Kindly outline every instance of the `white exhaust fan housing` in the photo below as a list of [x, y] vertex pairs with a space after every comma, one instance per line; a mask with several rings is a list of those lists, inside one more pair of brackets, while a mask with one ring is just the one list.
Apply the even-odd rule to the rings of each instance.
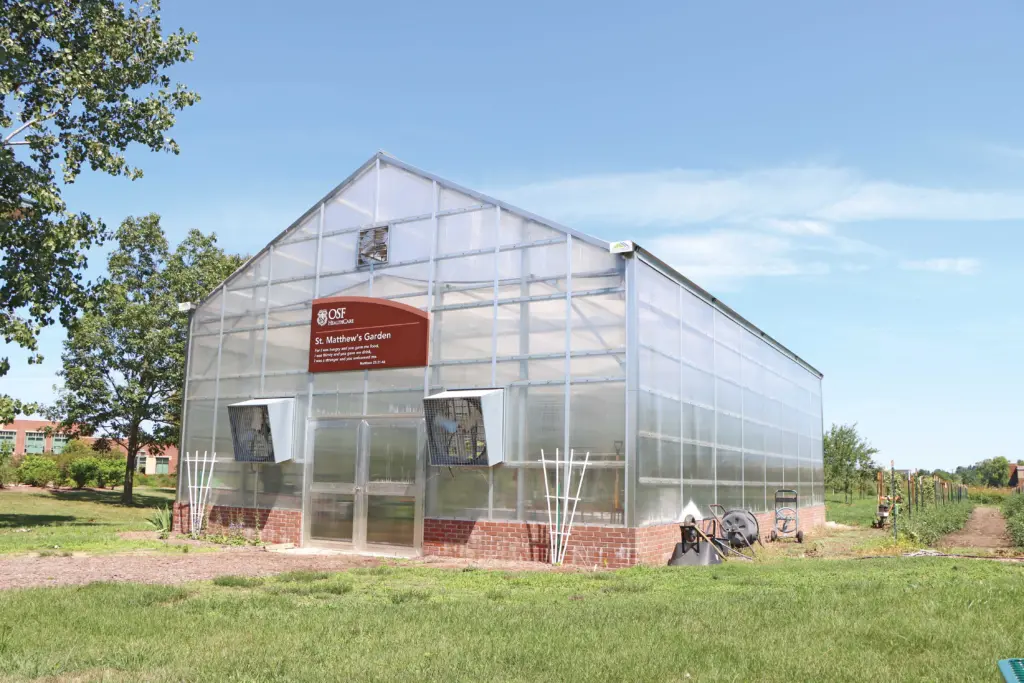
[[251, 462], [274, 463], [292, 459], [294, 403], [294, 398], [270, 398], [250, 400], [228, 406], [234, 457], [236, 461]]
[[504, 462], [504, 389], [479, 389], [446, 391], [424, 398], [424, 407], [427, 431], [429, 464], [436, 466], [493, 466]]

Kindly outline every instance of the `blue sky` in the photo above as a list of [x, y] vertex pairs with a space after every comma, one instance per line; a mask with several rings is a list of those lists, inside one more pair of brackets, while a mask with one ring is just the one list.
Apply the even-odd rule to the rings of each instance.
[[[1021, 127], [1024, 9], [1012, 2], [952, 2], [626, 3], [344, 3], [165, 2], [165, 28], [183, 26], [200, 34], [195, 62], [175, 70], [204, 100], [178, 118], [179, 157], [134, 153], [147, 175], [138, 182], [86, 175], [66, 194], [72, 207], [97, 213], [114, 226], [126, 215], [159, 212], [173, 240], [192, 227], [216, 232], [227, 249], [253, 253], [379, 148], [445, 177], [608, 239], [633, 238], [673, 264], [825, 372], [825, 420], [857, 423], [885, 459], [904, 467], [948, 468], [998, 455], [1024, 457], [1012, 427], [1024, 416], [1023, 310], [1024, 132]], [[43, 336], [44, 366], [26, 367], [15, 349], [3, 390], [27, 399], [48, 400], [59, 364], [61, 331], [52, 329]]]

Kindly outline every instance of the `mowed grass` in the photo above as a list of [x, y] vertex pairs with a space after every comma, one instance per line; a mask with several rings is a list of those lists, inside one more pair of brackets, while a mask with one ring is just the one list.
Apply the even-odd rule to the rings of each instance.
[[860, 497], [859, 494], [854, 494], [851, 503], [847, 504], [842, 493], [826, 493], [826, 519], [841, 524], [856, 526], [870, 526], [876, 517], [877, 509], [877, 498], [873, 496]]
[[1016, 601], [1024, 570], [1016, 564], [936, 558], [887, 558], [867, 560], [786, 560], [754, 564], [734, 562], [719, 567], [637, 569], [592, 573], [509, 573], [387, 566], [332, 574], [302, 572], [275, 577], [172, 586], [114, 584], [0, 592], [0, 679], [147, 681], [753, 681], [998, 681], [997, 659], [1024, 655], [1024, 614]]
[[0, 491], [0, 553], [18, 553], [35, 552], [57, 554], [81, 551], [98, 552], [122, 551], [143, 548], [165, 548], [165, 544], [156, 541], [119, 539], [118, 532], [152, 529], [145, 520], [154, 513], [154, 507], [173, 505], [174, 490], [140, 488], [135, 493], [136, 508], [119, 505], [120, 491], [83, 490], [79, 491], [45, 491], [38, 489], [9, 489]]

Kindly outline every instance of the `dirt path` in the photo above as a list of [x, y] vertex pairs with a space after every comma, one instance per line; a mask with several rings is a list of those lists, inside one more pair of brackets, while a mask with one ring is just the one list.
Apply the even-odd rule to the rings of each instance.
[[572, 571], [537, 562], [523, 562], [461, 559], [429, 556], [405, 560], [349, 554], [312, 555], [271, 552], [257, 548], [235, 548], [220, 551], [184, 554], [152, 553], [130, 553], [73, 557], [0, 556], [0, 589], [83, 584], [98, 581], [174, 584], [197, 580], [208, 580], [225, 574], [263, 576], [298, 570], [338, 571], [398, 562], [404, 565], [450, 568], [474, 567], [510, 571]]
[[963, 529], [947, 536], [938, 545], [951, 548], [978, 548], [989, 549], [1012, 548], [1012, 543], [1006, 531], [1005, 521], [999, 509], [994, 507], [976, 507]]

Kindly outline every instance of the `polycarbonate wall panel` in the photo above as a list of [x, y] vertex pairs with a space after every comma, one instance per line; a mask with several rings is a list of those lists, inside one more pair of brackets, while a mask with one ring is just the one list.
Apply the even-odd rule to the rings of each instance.
[[[423, 396], [445, 388], [506, 387], [506, 451], [509, 463], [489, 470], [427, 468], [426, 515], [472, 519], [547, 519], [540, 449], [549, 457], [568, 448], [592, 455], [576, 519], [581, 523], [623, 524], [625, 517], [626, 308], [623, 258], [557, 230], [380, 161], [309, 213], [226, 283], [196, 313], [191, 342], [187, 418], [186, 441], [217, 450], [219, 471], [215, 499], [218, 504], [298, 507], [307, 418], [421, 413]], [[307, 374], [311, 300], [331, 296], [387, 297], [431, 313], [430, 367], [422, 368]], [[227, 405], [254, 397], [296, 397], [295, 462], [255, 469], [232, 461]], [[388, 263], [368, 267], [357, 265], [358, 232], [364, 227], [388, 226]]]
[[799, 491], [801, 506], [822, 504], [820, 379], [676, 282], [641, 260], [637, 265], [638, 372], [639, 376], [635, 515], [638, 526], [677, 521], [683, 507], [692, 500], [707, 517], [712, 503], [759, 512], [773, 509], [775, 490], [785, 487]]

